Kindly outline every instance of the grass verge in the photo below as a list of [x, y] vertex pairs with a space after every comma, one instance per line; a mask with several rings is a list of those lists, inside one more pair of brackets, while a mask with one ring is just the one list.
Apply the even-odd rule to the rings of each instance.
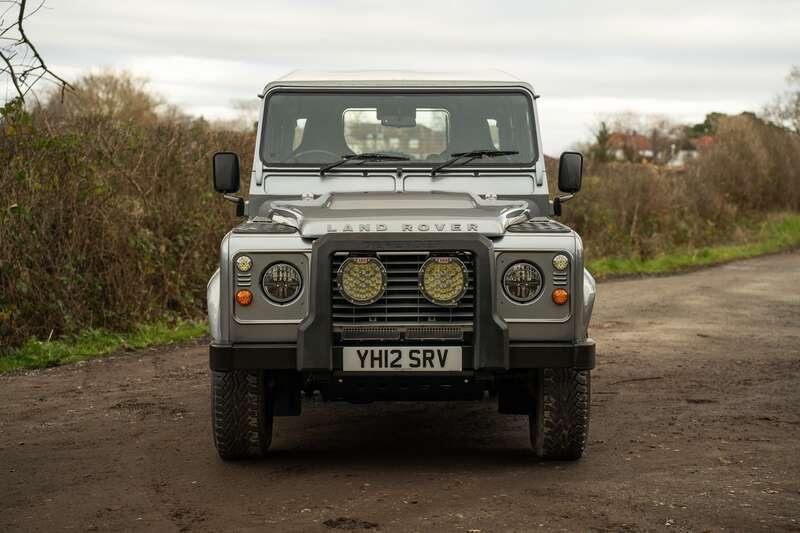
[[197, 338], [205, 334], [207, 327], [206, 322], [196, 321], [188, 321], [170, 322], [163, 321], [155, 323], [139, 325], [130, 333], [114, 333], [98, 329], [89, 330], [78, 335], [53, 341], [41, 341], [33, 339], [6, 354], [0, 355], [0, 374], [20, 369], [29, 369], [50, 367], [102, 356], [124, 349], [138, 349], [175, 343]]
[[629, 275], [662, 274], [676, 272], [733, 261], [800, 247], [800, 214], [784, 214], [764, 221], [755, 232], [751, 241], [743, 244], [725, 245], [676, 251], [649, 259], [629, 258], [604, 258], [588, 261], [587, 268], [597, 279]]
[[[103, 330], [90, 330], [75, 336], [49, 342], [32, 339], [20, 347], [0, 356], [0, 374], [20, 369], [44, 368], [102, 356], [124, 349], [139, 349], [187, 341], [205, 335], [206, 323], [199, 321], [180, 321], [176, 323], [161, 322], [137, 326], [131, 333], [114, 333]], [[673, 252], [645, 260], [632, 258], [608, 258], [588, 261], [587, 268], [599, 279], [625, 275], [660, 274], [681, 271], [800, 247], [800, 215], [788, 214], [768, 219], [760, 225], [751, 242], [733, 245], [725, 245]]]

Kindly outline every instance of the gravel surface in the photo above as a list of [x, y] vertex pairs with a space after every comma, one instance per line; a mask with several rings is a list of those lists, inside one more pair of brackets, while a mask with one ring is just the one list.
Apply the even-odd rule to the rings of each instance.
[[601, 283], [591, 334], [599, 341], [598, 366], [593, 373], [592, 421], [587, 454], [578, 463], [539, 463], [530, 453], [526, 417], [498, 415], [492, 403], [328, 404], [307, 400], [302, 417], [277, 419], [272, 455], [265, 461], [227, 464], [218, 460], [211, 441], [206, 350], [202, 344], [137, 352], [50, 370], [0, 378], [0, 531], [107, 530], [402, 531], [675, 530], [800, 530], [800, 253], [760, 258], [678, 276]]

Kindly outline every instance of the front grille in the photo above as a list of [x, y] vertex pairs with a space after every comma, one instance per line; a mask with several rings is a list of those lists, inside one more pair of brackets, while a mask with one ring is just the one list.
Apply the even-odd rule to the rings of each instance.
[[[343, 298], [339, 290], [337, 279], [337, 272], [342, 263], [350, 254], [346, 252], [336, 252], [332, 259], [332, 318], [334, 327], [387, 324], [397, 325], [442, 324], [472, 326], [474, 319], [474, 285], [475, 275], [472, 253], [462, 252], [444, 253], [440, 255], [455, 255], [464, 262], [468, 271], [468, 283], [466, 293], [456, 306], [448, 307], [436, 305], [428, 301], [421, 293], [418, 286], [418, 273], [423, 263], [431, 255], [427, 252], [380, 252], [376, 254], [386, 269], [387, 275], [387, 287], [383, 296], [375, 303], [368, 305], [354, 305]], [[445, 332], [437, 332], [439, 336]], [[453, 334], [447, 331], [448, 336]]]

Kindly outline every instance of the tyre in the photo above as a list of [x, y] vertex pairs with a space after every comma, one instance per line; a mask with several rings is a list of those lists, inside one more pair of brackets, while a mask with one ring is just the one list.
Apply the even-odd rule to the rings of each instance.
[[211, 397], [212, 425], [215, 446], [221, 458], [226, 460], [261, 457], [266, 453], [271, 443], [273, 420], [273, 404], [269, 390], [266, 386], [264, 372], [235, 370], [226, 372], [212, 371]]
[[553, 460], [578, 460], [582, 455], [586, 444], [589, 421], [590, 387], [590, 371], [566, 368], [538, 370], [531, 387], [533, 405], [529, 419], [531, 443], [538, 458]]

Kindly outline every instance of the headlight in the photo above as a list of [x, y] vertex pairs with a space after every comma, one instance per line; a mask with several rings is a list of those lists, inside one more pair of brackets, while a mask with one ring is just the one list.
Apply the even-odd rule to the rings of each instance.
[[376, 302], [385, 292], [387, 281], [387, 276], [385, 268], [377, 258], [371, 257], [350, 257], [343, 262], [338, 271], [337, 278], [341, 294], [348, 301], [356, 305], [366, 305]]
[[280, 304], [287, 303], [295, 299], [299, 294], [302, 288], [302, 277], [298, 269], [294, 266], [288, 263], [281, 262], [271, 265], [265, 272], [262, 279], [262, 285], [265, 295], [272, 301]]
[[523, 303], [529, 302], [536, 298], [540, 293], [543, 287], [541, 271], [534, 264], [524, 261], [520, 261], [509, 266], [504, 273], [502, 282], [505, 293], [512, 301]]
[[430, 257], [423, 264], [418, 275], [420, 289], [425, 298], [435, 304], [445, 306], [456, 305], [464, 295], [467, 289], [467, 268], [461, 260], [455, 257]]

